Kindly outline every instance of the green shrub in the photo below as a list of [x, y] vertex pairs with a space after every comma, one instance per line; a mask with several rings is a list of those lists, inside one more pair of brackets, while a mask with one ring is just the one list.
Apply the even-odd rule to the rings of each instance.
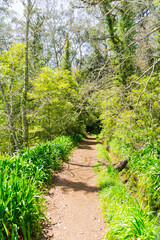
[[[156, 239], [158, 230], [157, 223], [157, 218], [150, 209], [150, 205], [143, 206], [135, 199], [133, 197], [121, 180], [118, 173], [111, 164], [111, 160], [107, 159], [108, 163], [108, 167], [104, 169], [100, 168], [98, 170], [98, 183], [101, 190], [100, 192], [100, 196], [102, 204], [102, 208], [104, 216], [107, 222], [109, 222], [109, 229], [106, 234], [106, 239], [111, 240], [117, 240], [121, 239], [122, 240], [127, 239], [136, 240], [138, 239], [143, 240], [147, 240]], [[102, 146], [98, 148], [100, 152], [98, 156], [105, 158], [106, 155], [108, 159], [108, 155], [109, 154], [105, 153], [106, 149]]]
[[1, 171], [0, 180], [0, 239], [17, 240], [22, 236], [24, 240], [30, 240], [32, 235], [37, 238], [39, 236], [35, 234], [40, 231], [41, 223], [45, 218], [43, 211], [43, 200], [41, 191], [45, 185], [50, 183], [52, 175], [52, 170], [60, 170], [63, 162], [68, 160], [68, 157], [71, 151], [81, 138], [78, 136], [73, 137], [61, 136], [52, 141], [41, 144], [38, 144], [34, 147], [30, 149], [23, 149], [16, 155], [12, 157], [7, 156], [0, 159], [0, 173]]
[[41, 222], [45, 218], [42, 209], [43, 200], [40, 192], [37, 188], [35, 184], [33, 179], [28, 179], [28, 176], [21, 171], [19, 173], [15, 170], [11, 171], [7, 167], [1, 172], [0, 181], [0, 233], [1, 239], [16, 239], [18, 240], [18, 236], [21, 235], [26, 239], [31, 239], [31, 234], [34, 235], [40, 230]]

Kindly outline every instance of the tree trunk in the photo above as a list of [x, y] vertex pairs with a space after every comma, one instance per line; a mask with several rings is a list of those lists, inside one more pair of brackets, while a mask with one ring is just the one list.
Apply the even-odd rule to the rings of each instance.
[[22, 104], [22, 116], [23, 122], [24, 136], [24, 146], [27, 147], [28, 145], [28, 128], [27, 111], [27, 95], [28, 89], [29, 73], [28, 75], [29, 67], [29, 60], [28, 56], [29, 44], [29, 22], [30, 22], [29, 18], [31, 6], [31, 0], [27, 0], [27, 9], [26, 26], [26, 31], [25, 40], [26, 44], [25, 51], [25, 75], [24, 90]]
[[14, 142], [16, 149], [17, 151], [19, 148], [19, 147], [15, 132], [12, 119], [10, 111], [10, 109], [5, 93], [3, 87], [1, 83], [1, 80], [0, 82], [0, 90], [2, 94], [2, 96], [4, 100], [7, 113], [8, 120], [9, 124], [10, 132]]

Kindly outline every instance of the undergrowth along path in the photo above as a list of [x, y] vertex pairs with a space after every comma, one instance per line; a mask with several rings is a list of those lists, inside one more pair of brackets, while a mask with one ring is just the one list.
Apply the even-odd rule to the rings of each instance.
[[47, 210], [47, 217], [50, 221], [51, 225], [46, 231], [44, 235], [41, 240], [47, 239], [62, 240], [99, 240], [103, 239], [105, 225], [100, 215], [99, 200], [98, 195], [97, 197], [98, 189], [96, 182], [96, 173], [93, 172], [93, 167], [96, 162], [96, 140], [94, 137], [88, 136], [71, 155], [69, 163], [64, 163], [62, 172], [55, 175], [53, 183], [54, 185], [50, 190], [49, 194], [46, 196], [47, 200], [48, 209]]

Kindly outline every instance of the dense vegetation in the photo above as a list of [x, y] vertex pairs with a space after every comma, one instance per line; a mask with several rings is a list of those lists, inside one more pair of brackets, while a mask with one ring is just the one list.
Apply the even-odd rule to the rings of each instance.
[[0, 235], [1, 239], [20, 239], [18, 238], [23, 235], [23, 239], [31, 239], [32, 236], [38, 237], [41, 231], [41, 225], [46, 219], [44, 213], [44, 204], [43, 192], [44, 188], [50, 184], [54, 170], [60, 170], [63, 161], [67, 161], [70, 153], [74, 146], [81, 140], [81, 136], [78, 135], [73, 138], [64, 136], [56, 138], [54, 141], [46, 142], [43, 144], [38, 144], [34, 147], [30, 149], [23, 149], [17, 154], [12, 157], [6, 156], [0, 159], [0, 169], [1, 173], [0, 180]]
[[[160, 27], [159, 23], [160, 5], [159, 0], [137, 0], [133, 1], [125, 0], [120, 1], [106, 0], [89, 0], [63, 1], [61, 11], [57, 1], [34, 1], [30, 0], [22, 1], [23, 17], [19, 18], [9, 7], [15, 1], [3, 0], [0, 6], [0, 53], [0, 147], [1, 163], [6, 169], [3, 178], [8, 179], [4, 184], [5, 188], [15, 178], [22, 179], [21, 171], [16, 172], [17, 161], [21, 162], [19, 166], [25, 173], [24, 179], [30, 179], [29, 175], [34, 169], [35, 175], [34, 184], [40, 187], [52, 177], [48, 168], [53, 167], [59, 168], [59, 161], [53, 161], [54, 166], [42, 163], [47, 169], [41, 174], [42, 178], [40, 182], [37, 171], [41, 172], [41, 160], [36, 160], [35, 151], [41, 151], [40, 145], [30, 152], [33, 161], [28, 169], [21, 160], [17, 160], [23, 158], [25, 163], [28, 158], [28, 153], [21, 149], [25, 147], [33, 147], [37, 143], [42, 143], [42, 147], [49, 150], [55, 138], [61, 135], [69, 135], [73, 136], [78, 133], [84, 134], [88, 131], [100, 132], [99, 136], [108, 152], [106, 158], [110, 164], [108, 168], [100, 172], [100, 185], [103, 189], [102, 194], [104, 208], [107, 218], [110, 223], [110, 229], [105, 238], [110, 239], [156, 239], [156, 222], [160, 205], [160, 157], [160, 77], [159, 73], [160, 67]], [[128, 161], [127, 167], [119, 174], [113, 169], [111, 161], [116, 163], [127, 158]], [[5, 231], [8, 234], [17, 232], [15, 222], [13, 228]], [[15, 152], [19, 152], [13, 158], [3, 157], [5, 153], [11, 155]], [[119, 207], [123, 217], [119, 219], [115, 209]], [[3, 227], [7, 229], [8, 225], [2, 220]], [[26, 232], [21, 221], [21, 232]], [[24, 189], [30, 186], [22, 182]], [[122, 206], [116, 201], [121, 198]], [[110, 202], [110, 207], [108, 210], [106, 202]], [[124, 224], [120, 226], [123, 218]], [[52, 143], [44, 143], [49, 140]], [[115, 201], [109, 201], [115, 197]], [[137, 228], [134, 232], [133, 227]], [[10, 171], [14, 173], [9, 175]]]
[[[131, 154], [128, 150], [128, 156], [130, 159], [128, 169], [124, 169], [119, 176], [117, 170], [113, 166], [113, 158], [117, 160], [117, 156], [113, 156], [113, 151], [108, 153], [105, 147], [101, 145], [98, 145], [98, 156], [99, 160], [104, 158], [108, 167], [103, 168], [100, 163], [96, 166], [96, 170], [98, 173], [98, 183], [101, 190], [100, 195], [104, 217], [110, 225], [110, 227], [106, 234], [106, 239], [157, 239], [159, 226], [158, 227], [157, 217], [154, 210], [158, 207], [159, 203], [160, 187], [159, 175], [160, 168], [158, 164], [156, 148], [148, 147], [139, 152], [135, 152]], [[114, 145], [112, 142], [112, 151], [117, 146], [114, 141]], [[118, 150], [118, 157], [119, 155], [119, 151], [126, 149], [121, 146]]]

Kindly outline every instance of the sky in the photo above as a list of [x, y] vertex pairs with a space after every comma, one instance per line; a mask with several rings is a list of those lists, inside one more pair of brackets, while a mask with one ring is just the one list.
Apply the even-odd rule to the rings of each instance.
[[[20, 0], [14, 0], [14, 3], [11, 5], [11, 9], [15, 11], [15, 13], [16, 11], [20, 19], [23, 15], [23, 13], [24, 7]], [[57, 3], [57, 8], [60, 9], [61, 7], [62, 4], [63, 6], [63, 8], [68, 8], [69, 6], [69, 1], [67, 0], [59, 0], [57, 1], [58, 5]], [[36, 0], [37, 2], [39, 1], [37, 0]], [[53, 1], [54, 3], [54, 0]]]
[[20, 2], [22, 1], [16, 0], [15, 0], [13, 4], [11, 5], [11, 9], [15, 11], [16, 13], [17, 11], [18, 16], [21, 18], [23, 15], [23, 10], [24, 8], [22, 3]]

